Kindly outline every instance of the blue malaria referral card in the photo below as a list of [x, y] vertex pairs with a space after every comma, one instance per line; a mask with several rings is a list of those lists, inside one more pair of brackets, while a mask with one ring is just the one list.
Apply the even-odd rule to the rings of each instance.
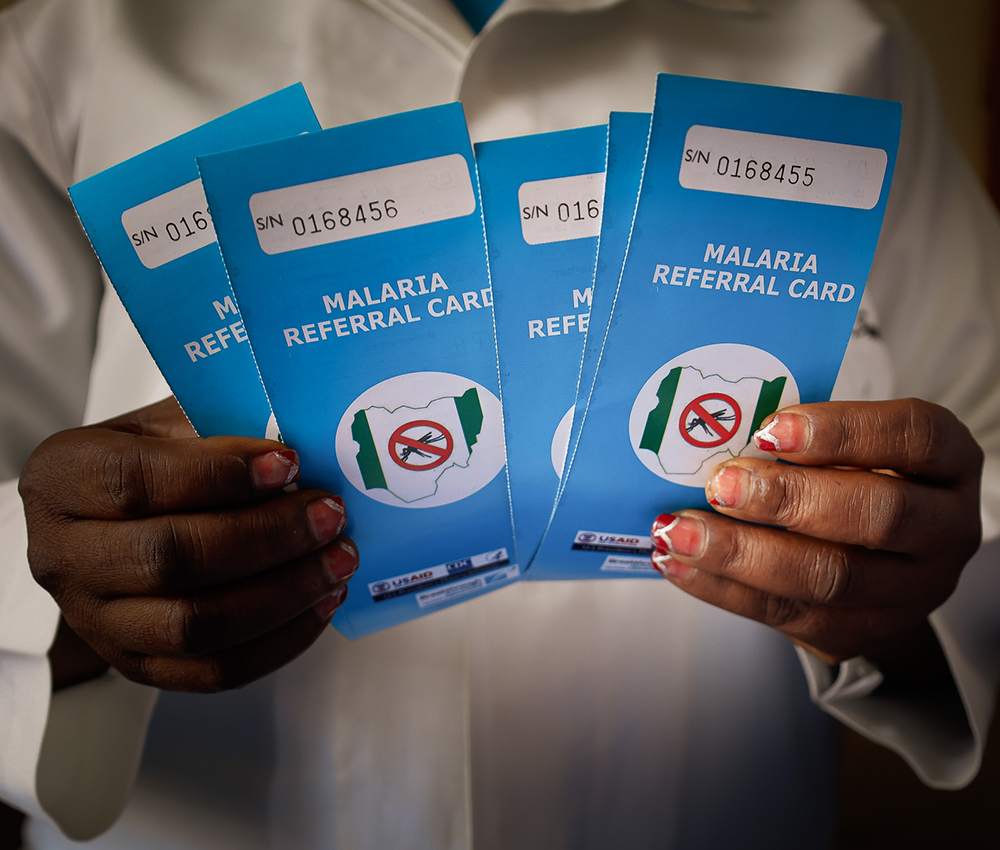
[[[594, 276], [589, 324], [580, 371], [579, 385], [569, 440], [565, 470], [571, 467], [581, 428], [590, 399], [600, 355], [603, 348], [624, 262], [639, 192], [651, 118], [649, 113], [612, 112], [609, 118], [607, 146], [607, 162], [604, 205], [599, 240], [599, 247]], [[658, 577], [651, 564], [641, 559], [623, 559], [616, 562], [623, 572], [647, 572], [653, 577]], [[566, 483], [564, 473], [559, 487]]]
[[284, 439], [301, 454], [302, 485], [324, 487], [345, 496], [350, 520], [347, 531], [359, 545], [362, 563], [333, 625], [352, 638], [404, 622], [510, 583], [518, 578], [506, 475], [497, 358], [485, 239], [476, 169], [461, 104], [452, 103], [199, 159], [221, 246], [261, 374]]
[[303, 87], [298, 84], [269, 95], [69, 187], [70, 195], [93, 246], [135, 326], [196, 431], [203, 436], [231, 434], [260, 437], [269, 432], [270, 407], [255, 366], [245, 330], [223, 264], [196, 163], [196, 156], [320, 129]]
[[521, 562], [528, 563], [539, 545], [550, 516], [564, 461], [573, 415], [581, 357], [589, 319], [591, 292], [603, 201], [607, 134], [606, 125], [479, 143], [475, 150], [480, 175], [494, 302], [510, 486], [516, 541]]
[[893, 173], [900, 130], [901, 106], [893, 102], [660, 74], [640, 195], [619, 290], [575, 456], [537, 563], [530, 571], [534, 578], [615, 577], [624, 562], [646, 560], [651, 547], [648, 528], [659, 512], [706, 506], [703, 487], [713, 467], [725, 459], [757, 453], [749, 439], [767, 415], [787, 404], [828, 400], [839, 369], [871, 265]]

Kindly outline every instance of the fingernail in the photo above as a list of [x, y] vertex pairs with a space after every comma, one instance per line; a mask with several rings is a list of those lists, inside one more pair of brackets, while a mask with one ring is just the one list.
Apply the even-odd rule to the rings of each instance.
[[669, 514], [665, 514], [658, 517], [654, 522], [652, 532], [652, 539], [658, 550], [666, 550], [671, 553], [689, 557], [699, 557], [702, 551], [704, 538], [704, 527], [700, 520], [687, 516], [676, 516]]
[[675, 560], [669, 554], [658, 551], [652, 555], [652, 566], [665, 578], [672, 578], [678, 580], [684, 580], [690, 577], [694, 570], [694, 568]]
[[271, 490], [286, 486], [292, 482], [297, 477], [299, 470], [299, 461], [297, 453], [292, 450], [283, 450], [270, 452], [253, 458], [250, 465], [251, 478], [255, 488], [261, 490]]
[[710, 504], [717, 507], [730, 508], [741, 508], [746, 501], [749, 490], [749, 473], [740, 466], [732, 465], [725, 465], [717, 468], [706, 484], [706, 495]]
[[670, 540], [670, 533], [676, 526], [679, 520], [675, 515], [667, 513], [658, 516], [654, 521], [651, 534], [653, 543], [656, 548], [670, 550], [672, 544]]
[[346, 524], [346, 509], [342, 500], [338, 497], [331, 498], [325, 497], [311, 503], [308, 508], [308, 513], [315, 537], [319, 540], [327, 540], [335, 538], [342, 531]]
[[321, 557], [324, 569], [332, 582], [346, 581], [354, 575], [358, 568], [359, 562], [359, 553], [351, 540], [340, 539], [323, 550]]
[[332, 617], [335, 612], [343, 603], [346, 598], [348, 590], [346, 586], [341, 586], [338, 590], [321, 600], [313, 606], [313, 610], [322, 622], [328, 622]]
[[796, 453], [805, 449], [807, 437], [807, 420], [803, 416], [793, 413], [782, 413], [776, 415], [761, 429], [753, 435], [754, 446], [763, 451], [789, 453]]

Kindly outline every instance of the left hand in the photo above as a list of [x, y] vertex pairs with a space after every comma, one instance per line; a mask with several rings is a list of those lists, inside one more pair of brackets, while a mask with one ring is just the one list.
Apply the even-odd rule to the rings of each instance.
[[917, 399], [869, 403], [852, 402], [798, 405], [780, 410], [755, 437], [756, 445], [788, 463], [741, 457], [717, 466], [706, 486], [707, 497], [719, 514], [688, 510], [659, 517], [653, 525], [654, 566], [679, 588], [711, 604], [771, 626], [831, 665], [861, 654], [874, 661], [897, 658], [927, 627], [927, 615], [951, 596], [962, 570], [981, 542], [979, 501], [983, 453], [966, 427], [947, 409]]

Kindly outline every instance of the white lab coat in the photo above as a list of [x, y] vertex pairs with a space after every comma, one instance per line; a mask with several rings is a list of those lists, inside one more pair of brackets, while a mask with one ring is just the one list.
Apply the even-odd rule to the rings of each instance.
[[[120, 821], [93, 845], [102, 848], [566, 848], [823, 847], [832, 828], [833, 715], [901, 752], [930, 785], [959, 787], [976, 773], [997, 676], [995, 552], [985, 551], [967, 570], [957, 593], [932, 619], [967, 705], [970, 729], [942, 726], [920, 701], [899, 705], [871, 693], [879, 674], [859, 660], [833, 671], [795, 652], [779, 634], [696, 601], [664, 581], [522, 584], [353, 643], [331, 630], [289, 667], [242, 691], [213, 697], [163, 694], [153, 721], [139, 780], [127, 805], [155, 692], [111, 674], [51, 697], [46, 657], [59, 612], [27, 572], [23, 522], [13, 480], [0, 490], [0, 795], [29, 812], [28, 847], [70, 847], [60, 832], [86, 839]], [[161, 4], [115, 0], [23, 0], [0, 14], [0, 473], [11, 478], [45, 434], [151, 403], [168, 392], [113, 292], [105, 285], [64, 195], [65, 186], [283, 85], [302, 80], [325, 127], [461, 98], [476, 140], [602, 123], [611, 109], [649, 111], [656, 72], [667, 71], [900, 99], [905, 103], [904, 136], [886, 222], [864, 308], [880, 335], [857, 334], [836, 392], [845, 399], [917, 395], [950, 406], [970, 425], [988, 453], [983, 520], [989, 537], [1000, 533], [1000, 395], [998, 350], [1000, 233], [995, 212], [944, 131], [926, 65], [896, 19], [850, 0], [510, 0], [476, 39], [447, 0], [175, 0]]]

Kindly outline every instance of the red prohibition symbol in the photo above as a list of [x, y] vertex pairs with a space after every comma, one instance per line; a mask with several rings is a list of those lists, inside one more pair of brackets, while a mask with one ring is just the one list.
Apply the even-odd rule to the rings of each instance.
[[731, 440], [740, 427], [742, 415], [739, 405], [733, 398], [720, 392], [703, 394], [685, 406], [679, 421], [679, 426], [682, 437], [691, 445], [701, 448], [711, 448], [719, 446]]
[[[421, 471], [433, 469], [443, 464], [451, 456], [454, 446], [453, 437], [443, 425], [429, 420], [414, 420], [399, 427], [389, 437], [389, 453], [395, 463], [402, 468], [413, 471]], [[419, 459], [415, 462], [410, 460], [411, 457]]]

